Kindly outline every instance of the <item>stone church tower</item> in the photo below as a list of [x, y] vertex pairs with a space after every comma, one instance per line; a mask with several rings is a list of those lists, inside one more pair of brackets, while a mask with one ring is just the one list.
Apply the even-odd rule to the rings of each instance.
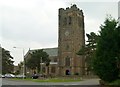
[[58, 67], [59, 73], [57, 73], [61, 76], [70, 75], [82, 75], [84, 74], [84, 70], [85, 66], [84, 57], [82, 56], [80, 56], [76, 54], [80, 49], [81, 47], [85, 45], [84, 28], [84, 16], [82, 10], [80, 10], [80, 9], [75, 6], [77, 5], [74, 5], [69, 8], [64, 9], [62, 8], [59, 9], [59, 32], [58, 49], [58, 57], [59, 57], [58, 61], [59, 69]]

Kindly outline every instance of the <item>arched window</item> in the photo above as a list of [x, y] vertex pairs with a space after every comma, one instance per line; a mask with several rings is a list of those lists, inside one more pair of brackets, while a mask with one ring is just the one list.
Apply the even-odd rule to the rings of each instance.
[[66, 50], [69, 50], [69, 45], [67, 43], [66, 48]]
[[56, 68], [55, 67], [51, 67], [51, 73], [55, 73], [56, 72]]
[[67, 57], [65, 59], [65, 66], [70, 66], [70, 59], [71, 58]]
[[64, 23], [62, 24], [67, 25], [67, 18], [65, 17], [64, 19]]
[[69, 15], [69, 23], [68, 21], [69, 25], [72, 23], [72, 19]]

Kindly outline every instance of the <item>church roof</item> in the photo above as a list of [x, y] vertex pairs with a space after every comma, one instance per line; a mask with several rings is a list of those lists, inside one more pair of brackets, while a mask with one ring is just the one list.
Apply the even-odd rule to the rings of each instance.
[[46, 49], [44, 49], [42, 50], [49, 54], [49, 56], [58, 56], [58, 48], [50, 48]]
[[[58, 48], [46, 48], [42, 50], [45, 52], [50, 56], [58, 56]], [[37, 50], [41, 50], [40, 49], [36, 49], [34, 50], [29, 50], [30, 54], [31, 53]]]

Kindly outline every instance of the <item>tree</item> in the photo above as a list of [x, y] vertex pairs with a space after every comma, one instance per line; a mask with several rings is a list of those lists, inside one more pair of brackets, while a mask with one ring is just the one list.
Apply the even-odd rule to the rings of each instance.
[[13, 73], [14, 67], [14, 63], [13, 65], [14, 61], [12, 61], [13, 57], [11, 56], [9, 51], [4, 49], [3, 47], [2, 50], [2, 74], [11, 73]]
[[101, 79], [105, 81], [109, 82], [113, 81], [117, 79], [119, 75], [119, 70], [120, 70], [117, 65], [119, 61], [120, 64], [120, 40], [119, 42], [120, 36], [120, 26], [118, 26], [118, 24], [116, 20], [111, 17], [107, 17], [104, 23], [104, 25], [101, 25], [100, 28], [101, 29], [99, 38], [97, 44], [96, 52], [95, 56], [93, 60], [93, 68], [95, 72], [100, 78]]
[[[46, 64], [46, 66], [49, 66], [49, 62], [50, 62], [49, 55], [47, 53], [43, 51], [43, 49], [40, 50], [36, 50], [31, 54], [31, 57], [26, 61], [26, 66], [31, 69], [36, 69], [37, 68], [38, 73], [40, 73], [40, 68], [42, 68], [40, 67], [41, 60], [42, 60], [42, 63], [45, 63]], [[41, 59], [42, 58], [42, 59]]]
[[23, 72], [23, 62], [21, 61], [18, 65], [17, 75], [18, 74], [24, 73]]
[[89, 33], [91, 34], [86, 34], [86, 35], [88, 39], [86, 45], [81, 48], [77, 54], [80, 55], [81, 55], [85, 56], [85, 60], [87, 69], [87, 75], [88, 73], [88, 72], [92, 71], [92, 65], [91, 67], [92, 59], [94, 56], [96, 50], [97, 40], [99, 36], [100, 35], [98, 35], [93, 32]]
[[33, 70], [36, 69], [36, 65], [37, 67], [35, 59], [31, 57], [32, 58], [27, 59], [26, 64], [27, 67]]
[[23, 66], [23, 62], [20, 62], [18, 65], [19, 70], [21, 70]]

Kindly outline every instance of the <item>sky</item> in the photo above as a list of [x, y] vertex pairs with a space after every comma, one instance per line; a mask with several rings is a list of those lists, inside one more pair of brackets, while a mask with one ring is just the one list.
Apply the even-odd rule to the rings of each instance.
[[[82, 9], [83, 10], [85, 21], [84, 19], [85, 25], [85, 33], [95, 32], [97, 34], [100, 29], [100, 25], [103, 24], [107, 14], [109, 14], [116, 19], [118, 19], [118, 1], [120, 0], [108, 0], [102, 1], [92, 0], [88, 2], [88, 0], [1, 0], [0, 3], [0, 41], [1, 46], [7, 50], [9, 50], [11, 55], [13, 56], [15, 62], [13, 63], [16, 65], [21, 61], [23, 61], [23, 57], [29, 49], [36, 49], [49, 48], [58, 47], [58, 9], [61, 8], [65, 8], [69, 7], [73, 4], [76, 4], [78, 8]], [[17, 48], [12, 48], [15, 47]], [[24, 54], [23, 52], [24, 50]]]
[[120, 24], [120, 0], [118, 3], [118, 12], [119, 22]]

